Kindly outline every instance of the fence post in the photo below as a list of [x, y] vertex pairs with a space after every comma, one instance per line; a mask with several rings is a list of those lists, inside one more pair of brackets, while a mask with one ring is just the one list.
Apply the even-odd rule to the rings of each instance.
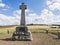
[[46, 31], [47, 35], [48, 33], [48, 28]]
[[9, 34], [9, 30], [7, 30], [8, 35]]

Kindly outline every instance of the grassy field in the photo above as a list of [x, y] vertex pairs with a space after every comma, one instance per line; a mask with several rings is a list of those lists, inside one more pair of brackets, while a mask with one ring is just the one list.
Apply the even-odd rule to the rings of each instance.
[[[60, 32], [60, 28], [50, 28], [50, 26], [41, 26], [37, 25], [39, 26], [28, 26], [29, 30], [32, 32], [46, 32], [47, 28], [48, 30], [48, 32], [55, 33], [56, 33]], [[5, 27], [1, 28], [0, 29], [0, 34], [3, 34], [8, 32], [8, 29], [10, 33], [13, 33], [15, 31], [16, 25], [15, 27], [11, 27], [7, 28], [8, 27], [3, 28]]]
[[[50, 28], [50, 26], [28, 26], [28, 27], [30, 30], [32, 32], [39, 32], [39, 33], [33, 33], [32, 34], [33, 40], [34, 41], [11, 41], [12, 35], [14, 35], [10, 33], [13, 33], [15, 30], [16, 26], [14, 27], [7, 27], [9, 28], [5, 27], [6, 28], [2, 27], [4, 28], [0, 28], [0, 45], [60, 45], [60, 40], [59, 40], [55, 38], [53, 40], [53, 37], [52, 37], [48, 34], [45, 33], [46, 32], [47, 29], [49, 33], [53, 33], [58, 34], [56, 33], [60, 32], [60, 28]], [[10, 34], [7, 34], [7, 32], [9, 29]], [[43, 32], [44, 32], [44, 33], [40, 33], [41, 32]]]
[[[11, 32], [12, 34], [15, 30], [15, 28], [0, 28], [0, 34], [7, 33], [9, 29], [10, 34]], [[30, 29], [31, 32], [47, 32], [45, 30], [37, 29]]]
[[0, 34], [7, 33], [9, 29], [10, 34], [11, 33], [15, 31], [15, 28], [0, 28]]

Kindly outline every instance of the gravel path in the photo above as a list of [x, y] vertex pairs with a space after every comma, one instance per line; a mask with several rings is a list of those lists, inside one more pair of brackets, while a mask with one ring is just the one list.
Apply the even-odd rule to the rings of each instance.
[[0, 45], [60, 45], [60, 40], [56, 39], [54, 39], [50, 36], [48, 34], [42, 33], [33, 33], [33, 41], [14, 41], [6, 40], [6, 38], [9, 38], [13, 35], [9, 34], [0, 34]]

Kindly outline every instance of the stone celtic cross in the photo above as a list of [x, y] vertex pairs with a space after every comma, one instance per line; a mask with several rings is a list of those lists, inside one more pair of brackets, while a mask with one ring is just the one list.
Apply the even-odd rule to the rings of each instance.
[[20, 24], [21, 26], [25, 26], [26, 25], [25, 18], [25, 9], [27, 9], [26, 5], [24, 3], [23, 2], [21, 6], [20, 4], [21, 14], [21, 23]]

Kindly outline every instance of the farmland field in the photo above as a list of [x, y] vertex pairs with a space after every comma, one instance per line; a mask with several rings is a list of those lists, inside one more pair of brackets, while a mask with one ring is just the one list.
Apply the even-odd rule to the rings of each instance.
[[[48, 32], [54, 32], [54, 33], [57, 33], [60, 32], [60, 28], [51, 28], [51, 26], [28, 26], [28, 27], [31, 31], [32, 32], [32, 36], [33, 36], [33, 41], [11, 41], [11, 38], [14, 31], [15, 31], [16, 26], [13, 27], [2, 27], [2, 28], [0, 28], [0, 45], [60, 45], [60, 39], [56, 39], [52, 37], [45, 33], [47, 29], [48, 30]], [[9, 30], [10, 34], [7, 34], [7, 30]], [[37, 32], [37, 33], [33, 33], [33, 32]], [[40, 32], [44, 32], [44, 33], [40, 33]], [[56, 31], [55, 31], [56, 30]], [[39, 33], [38, 33], [39, 32]]]
[[[54, 33], [60, 32], [60, 28], [51, 28], [51, 26], [38, 26], [40, 25], [36, 26], [32, 25], [34, 26], [28, 26], [28, 29], [32, 32], [46, 32], [47, 29], [49, 33], [50, 32], [56, 32]], [[17, 26], [12, 26], [14, 27], [3, 27], [1, 28], [0, 26], [0, 34], [7, 33], [8, 29], [10, 33], [13, 33], [15, 30]]]

